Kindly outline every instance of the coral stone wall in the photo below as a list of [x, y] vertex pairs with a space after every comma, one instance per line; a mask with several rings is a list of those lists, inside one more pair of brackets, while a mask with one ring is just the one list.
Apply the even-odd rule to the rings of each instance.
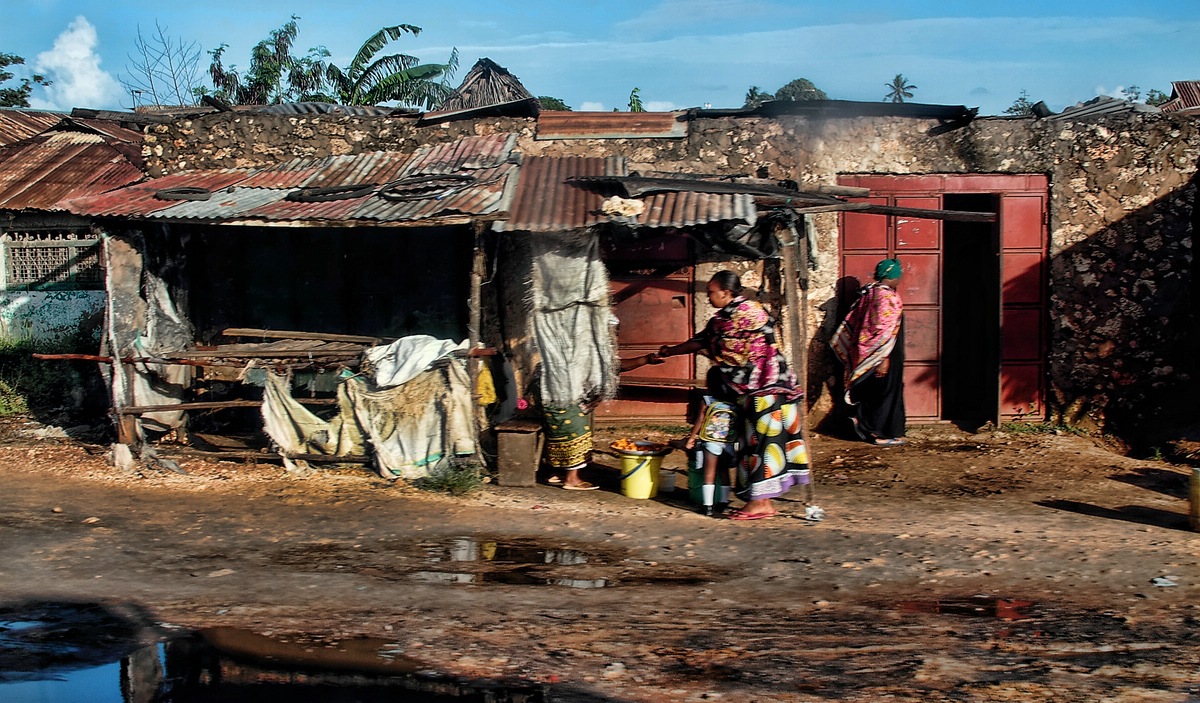
[[[935, 120], [875, 117], [849, 118], [697, 118], [683, 139], [591, 139], [538, 141], [534, 119], [490, 118], [417, 128], [410, 118], [217, 114], [148, 129], [146, 152], [157, 174], [187, 169], [263, 165], [294, 157], [386, 150], [410, 151], [424, 144], [445, 142], [466, 135], [516, 131], [519, 151], [531, 155], [625, 156], [631, 170], [752, 175], [764, 167], [772, 178], [790, 178], [804, 185], [834, 184], [839, 174], [1039, 173], [1050, 177], [1050, 323], [1048, 352], [1051, 418], [1136, 432], [1137, 426], [1171, 409], [1172, 393], [1188, 388], [1196, 362], [1192, 241], [1196, 225], [1196, 174], [1200, 151], [1200, 122], [1172, 115], [1132, 114], [1082, 122], [1024, 119], [985, 119], [943, 133]], [[810, 390], [817, 390], [832, 371], [824, 343], [837, 321], [831, 315], [837, 271], [838, 216], [815, 215], [818, 245], [810, 292]], [[697, 325], [702, 325], [710, 311], [698, 304]], [[828, 397], [815, 397], [815, 408], [828, 408]]]

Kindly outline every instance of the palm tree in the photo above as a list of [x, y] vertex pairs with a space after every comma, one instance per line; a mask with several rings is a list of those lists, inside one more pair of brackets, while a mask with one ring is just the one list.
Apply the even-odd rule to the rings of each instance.
[[889, 92], [883, 100], [895, 103], [902, 103], [913, 97], [913, 91], [917, 89], [917, 86], [909, 84], [906, 78], [901, 74], [897, 74], [890, 83], [885, 83], [885, 87], [889, 88]]
[[743, 107], [750, 109], [757, 108], [765, 102], [776, 99], [774, 95], [764, 91], [758, 86], [751, 86], [747, 91]]
[[443, 102], [453, 91], [447, 82], [458, 66], [458, 52], [455, 48], [445, 64], [432, 63], [422, 64], [417, 57], [404, 54], [392, 54], [375, 58], [377, 54], [390, 42], [399, 39], [406, 33], [416, 36], [423, 30], [415, 25], [401, 24], [382, 28], [364, 42], [349, 65], [344, 69], [332, 64], [325, 67], [325, 76], [339, 102], [346, 105], [374, 105], [395, 100], [403, 104], [431, 108]]

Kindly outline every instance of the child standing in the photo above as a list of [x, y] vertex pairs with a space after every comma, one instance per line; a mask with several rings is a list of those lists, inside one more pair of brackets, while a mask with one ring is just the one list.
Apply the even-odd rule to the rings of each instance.
[[730, 486], [730, 469], [736, 463], [737, 421], [737, 411], [735, 405], [722, 397], [723, 383], [715, 368], [709, 372], [707, 393], [702, 397], [702, 405], [696, 421], [685, 443], [686, 449], [695, 451], [694, 464], [702, 470], [701, 499], [700, 512], [707, 516], [721, 516], [729, 502]]

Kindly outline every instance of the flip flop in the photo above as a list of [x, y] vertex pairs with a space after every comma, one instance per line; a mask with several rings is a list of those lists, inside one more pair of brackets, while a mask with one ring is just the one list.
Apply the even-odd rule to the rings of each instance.
[[580, 482], [582, 483], [571, 485], [573, 484], [563, 484], [562, 487], [565, 490], [584, 491], [597, 490], [599, 487], [593, 484], [586, 482]]
[[766, 513], [747, 513], [740, 510], [735, 510], [728, 514], [728, 519], [733, 520], [745, 521], [746, 520], [754, 520], [770, 518], [777, 516], [778, 512]]
[[907, 442], [902, 438], [876, 438], [873, 443], [877, 446], [898, 446], [903, 445]]
[[551, 476], [545, 481], [550, 485], [559, 486], [563, 484], [563, 478], [559, 476]]

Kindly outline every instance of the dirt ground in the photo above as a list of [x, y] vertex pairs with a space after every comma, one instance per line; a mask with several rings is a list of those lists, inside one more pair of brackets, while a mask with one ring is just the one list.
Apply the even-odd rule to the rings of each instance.
[[[1200, 701], [1200, 534], [1188, 529], [1187, 481], [1192, 468], [1120, 456], [1088, 437], [1065, 434], [965, 433], [943, 426], [913, 429], [907, 446], [886, 449], [821, 435], [813, 437], [815, 502], [827, 512], [823, 522], [806, 522], [801, 490], [778, 503], [782, 516], [750, 523], [706, 518], [690, 510], [684, 489], [642, 502], [619, 495], [615, 456], [599, 451], [590, 477], [604, 488], [593, 493], [490, 485], [463, 497], [427, 493], [351, 467], [295, 477], [273, 464], [182, 461], [186, 475], [150, 470], [139, 476], [118, 473], [105, 462], [106, 447], [79, 442], [35, 424], [9, 419], [0, 431], [0, 604], [33, 599], [133, 604], [162, 622], [189, 628], [231, 626], [274, 637], [302, 634], [325, 643], [373, 636], [443, 672], [462, 677], [547, 683], [548, 700], [573, 701], [916, 701]], [[665, 438], [660, 431], [610, 428], [596, 441], [601, 449], [618, 436]], [[684, 484], [684, 456], [677, 452], [665, 460]]]

